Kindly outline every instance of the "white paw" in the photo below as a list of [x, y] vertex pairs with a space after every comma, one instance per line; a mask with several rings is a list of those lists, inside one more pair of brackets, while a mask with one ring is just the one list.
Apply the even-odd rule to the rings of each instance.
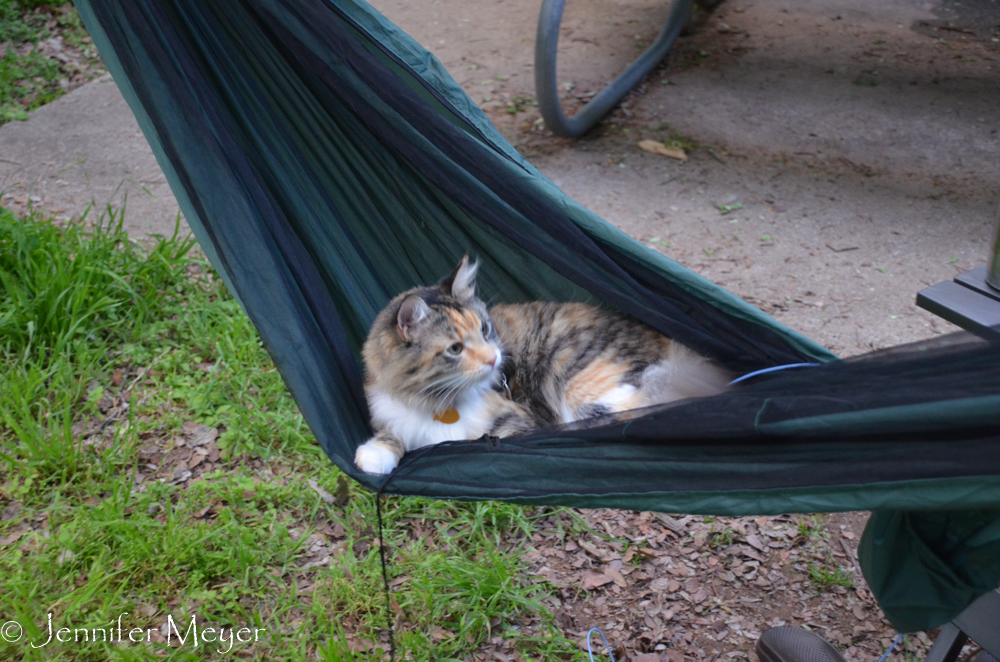
[[359, 447], [356, 453], [355, 461], [358, 468], [367, 473], [378, 474], [389, 474], [397, 466], [398, 461], [394, 453], [383, 446], [371, 442], [367, 442]]

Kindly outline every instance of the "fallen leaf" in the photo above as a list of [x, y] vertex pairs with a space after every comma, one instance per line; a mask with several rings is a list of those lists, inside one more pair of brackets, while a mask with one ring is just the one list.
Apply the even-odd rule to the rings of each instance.
[[581, 547], [593, 556], [598, 559], [605, 562], [609, 562], [617, 558], [617, 556], [613, 554], [601, 551], [593, 544], [583, 540], [578, 541], [578, 543]]
[[623, 575], [620, 571], [612, 567], [607, 567], [604, 569], [604, 573], [612, 578], [615, 584], [624, 589], [627, 585]]
[[12, 533], [5, 537], [0, 539], [0, 547], [9, 545], [15, 542], [21, 538], [23, 534], [21, 533]]
[[307, 482], [308, 486], [316, 492], [325, 503], [329, 504], [333, 504], [335, 500], [334, 496], [320, 487], [316, 481], [312, 479], [308, 479]]
[[188, 441], [188, 445], [192, 447], [200, 446], [215, 441], [219, 435], [218, 429], [207, 426], [199, 426], [192, 431], [191, 434], [192, 438]]
[[351, 652], [367, 652], [375, 647], [374, 643], [367, 639], [348, 637], [348, 647]]
[[639, 143], [640, 149], [650, 153], [661, 155], [680, 160], [687, 160], [688, 158], [683, 149], [668, 147], [660, 142], [649, 140], [644, 140]]
[[589, 572], [585, 574], [583, 581], [583, 586], [584, 590], [592, 590], [599, 587], [614, 582], [613, 578], [604, 573]]
[[763, 545], [759, 539], [756, 534], [751, 534], [746, 537], [747, 543], [759, 551], [766, 552], [767, 548]]

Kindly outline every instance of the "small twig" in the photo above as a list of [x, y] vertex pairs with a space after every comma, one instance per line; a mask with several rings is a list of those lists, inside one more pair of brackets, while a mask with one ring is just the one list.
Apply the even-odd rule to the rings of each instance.
[[715, 154], [714, 149], [710, 147], [705, 147], [706, 151], [710, 156], [721, 164], [728, 167], [728, 164], [724, 161], [717, 155]]
[[686, 523], [691, 520], [686, 518], [679, 521], [667, 515], [660, 513], [653, 513], [654, 517], [659, 520], [662, 524], [675, 533], [680, 534], [684, 533]]
[[847, 555], [848, 560], [851, 564], [853, 569], [855, 565], [855, 559], [857, 559], [857, 552], [851, 548], [843, 538], [841, 538], [840, 542], [844, 550]]
[[158, 356], [146, 367], [141, 370], [137, 375], [137, 376], [124, 391], [125, 394], [129, 393], [132, 389], [146, 374], [150, 370], [155, 366], [157, 362], [163, 358], [167, 353], [171, 352], [173, 348], [169, 348], [165, 350]]
[[948, 26], [932, 26], [936, 29], [939, 30], [957, 32], [965, 34], [975, 35], [976, 33], [972, 30], [965, 28], [954, 27]]

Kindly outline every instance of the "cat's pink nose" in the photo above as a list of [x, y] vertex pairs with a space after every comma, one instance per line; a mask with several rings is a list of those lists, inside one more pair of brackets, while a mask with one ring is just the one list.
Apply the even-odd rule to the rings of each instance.
[[491, 367], [494, 367], [496, 363], [497, 359], [497, 357], [495, 353], [487, 362]]

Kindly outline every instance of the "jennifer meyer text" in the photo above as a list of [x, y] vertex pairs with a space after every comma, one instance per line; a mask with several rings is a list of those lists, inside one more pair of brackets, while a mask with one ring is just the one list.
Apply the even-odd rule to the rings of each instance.
[[11, 620], [0, 625], [0, 639], [8, 643], [20, 642], [32, 648], [43, 648], [58, 642], [66, 644], [85, 645], [102, 642], [130, 645], [165, 641], [167, 645], [195, 648], [204, 647], [215, 647], [215, 652], [224, 654], [232, 651], [234, 647], [259, 641], [266, 632], [266, 628], [250, 627], [207, 627], [198, 623], [194, 614], [186, 622], [184, 617], [176, 620], [169, 614], [161, 627], [130, 627], [124, 619], [130, 614], [126, 612], [105, 626], [93, 627], [58, 627], [53, 622], [52, 612], [47, 615], [47, 623], [38, 628], [42, 631], [34, 637], [27, 636], [20, 622]]

